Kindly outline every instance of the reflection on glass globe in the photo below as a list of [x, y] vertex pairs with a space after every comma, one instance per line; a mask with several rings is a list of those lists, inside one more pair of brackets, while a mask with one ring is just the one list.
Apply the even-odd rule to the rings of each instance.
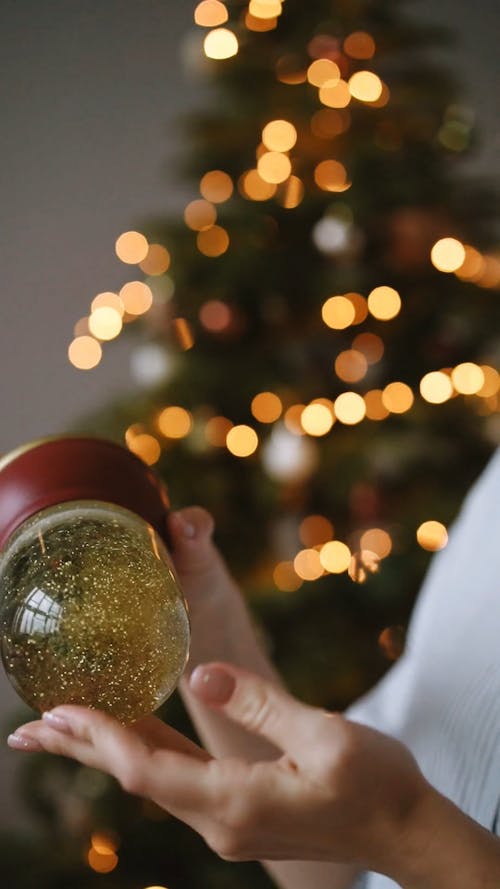
[[80, 704], [108, 711], [126, 724], [155, 710], [172, 692], [186, 664], [189, 642], [189, 625], [185, 601], [174, 574], [164, 544], [150, 525], [133, 513], [112, 504], [95, 501], [72, 501], [47, 508], [24, 522], [10, 538], [0, 561], [0, 642], [3, 661], [10, 680], [23, 700], [40, 712], [63, 703]]

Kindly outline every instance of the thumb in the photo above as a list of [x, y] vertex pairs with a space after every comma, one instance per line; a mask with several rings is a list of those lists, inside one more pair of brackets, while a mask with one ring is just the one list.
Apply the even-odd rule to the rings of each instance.
[[251, 732], [260, 735], [273, 743], [284, 752], [288, 752], [297, 759], [301, 757], [313, 741], [318, 729], [324, 722], [323, 712], [298, 701], [284, 689], [254, 674], [227, 663], [211, 663], [197, 666], [190, 678], [190, 689], [200, 701], [222, 712], [232, 720]]
[[214, 525], [212, 516], [203, 508], [196, 506], [192, 506], [176, 512], [169, 513], [167, 520], [167, 529], [169, 536], [169, 550], [172, 556], [176, 569], [181, 577], [203, 574], [210, 568], [216, 556], [216, 549], [212, 542], [212, 536]]

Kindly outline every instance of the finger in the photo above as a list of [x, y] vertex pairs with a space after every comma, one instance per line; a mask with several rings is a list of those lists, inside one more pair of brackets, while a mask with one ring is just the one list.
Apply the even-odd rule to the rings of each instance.
[[193, 506], [177, 512], [170, 513], [167, 518], [167, 528], [170, 539], [170, 549], [177, 571], [182, 575], [186, 576], [204, 574], [216, 557], [216, 550], [212, 542], [212, 536], [214, 525], [213, 519], [209, 513], [201, 507]]
[[303, 757], [318, 736], [318, 732], [323, 732], [326, 721], [324, 711], [306, 705], [293, 698], [287, 691], [256, 675], [227, 663], [213, 663], [197, 666], [190, 678], [190, 688], [199, 699], [222, 712], [232, 720], [252, 732], [261, 735], [284, 751], [299, 759]]
[[148, 716], [129, 726], [129, 730], [137, 734], [150, 748], [157, 749], [165, 749], [172, 750], [189, 755], [202, 761], [209, 761], [212, 757], [208, 752], [179, 732], [156, 717], [152, 716]]

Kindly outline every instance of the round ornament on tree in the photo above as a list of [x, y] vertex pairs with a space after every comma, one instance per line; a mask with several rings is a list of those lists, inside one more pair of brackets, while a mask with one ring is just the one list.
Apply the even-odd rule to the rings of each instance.
[[0, 645], [4, 667], [15, 689], [27, 704], [41, 712], [61, 704], [77, 704], [102, 709], [127, 724], [157, 709], [173, 691], [185, 667], [189, 645], [189, 625], [186, 604], [172, 566], [164, 538], [169, 499], [161, 480], [133, 454], [112, 442], [88, 438], [51, 439], [18, 449], [0, 462]]

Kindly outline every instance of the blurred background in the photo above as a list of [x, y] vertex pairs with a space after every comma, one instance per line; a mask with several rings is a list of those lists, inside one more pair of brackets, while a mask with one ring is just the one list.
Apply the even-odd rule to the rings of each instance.
[[[497, 266], [499, 228], [493, 206], [500, 170], [496, 4], [421, 0], [397, 4], [379, 3], [299, 4], [288, 0], [272, 28], [266, 15], [252, 25], [244, 2], [227, 3], [227, 24], [240, 38], [241, 52], [209, 62], [202, 41], [209, 28], [195, 3], [54, 1], [49, 4], [5, 0], [0, 11], [2, 54], [2, 224], [0, 234], [3, 292], [0, 300], [2, 453], [29, 439], [76, 428], [121, 439], [167, 476], [175, 468], [177, 503], [198, 499], [218, 513], [222, 541], [237, 573], [244, 578], [291, 686], [305, 697], [344, 705], [377, 678], [402, 649], [407, 618], [430, 552], [444, 545], [446, 531], [469, 482], [476, 476], [499, 438], [495, 380], [499, 344], [492, 336], [500, 278]], [[146, 813], [151, 849], [135, 848], [106, 874], [83, 859], [93, 806], [108, 830], [108, 864], [117, 817], [101, 814], [116, 803], [115, 790], [91, 777], [43, 764], [20, 777], [18, 755], [0, 753], [3, 808], [0, 823], [10, 833], [5, 848], [31, 850], [34, 867], [8, 884], [22, 889], [43, 871], [43, 886], [145, 886], [147, 878], [177, 888], [186, 877], [174, 856], [163, 874], [151, 867], [140, 883], [140, 862], [157, 855], [158, 812]], [[325, 565], [315, 579], [311, 559], [292, 571], [300, 522], [315, 515], [339, 530], [302, 532], [302, 545], [310, 554], [335, 535], [358, 561], [346, 563], [342, 628], [353, 628], [356, 661], [311, 665], [312, 653], [296, 632], [310, 611], [325, 615]], [[199, 179], [210, 170], [224, 170], [241, 194], [233, 213], [235, 254], [243, 268], [261, 250], [265, 262], [284, 266], [283, 280], [273, 274], [257, 319], [240, 279], [225, 249], [203, 252], [198, 267], [185, 239], [214, 226], [188, 222], [185, 208], [200, 198]], [[247, 442], [221, 457], [218, 436], [250, 422], [239, 402], [271, 389], [284, 410], [345, 391], [377, 392], [361, 425], [328, 404], [333, 420], [325, 433], [303, 419], [300, 438], [285, 424], [267, 447], [263, 471]], [[238, 168], [244, 142], [255, 157], [264, 123], [286, 115], [298, 125], [306, 199], [271, 172], [265, 201], [238, 179], [251, 164]], [[88, 336], [89, 305], [98, 293], [118, 293], [134, 277], [151, 286], [152, 311], [128, 311], [130, 335], [98, 336], [103, 354], [90, 370], [77, 368], [93, 360], [67, 351], [79, 336]], [[312, 303], [331, 334], [362, 323], [336, 351], [365, 355], [365, 373], [378, 339], [386, 344], [385, 368], [364, 385], [350, 353], [336, 372], [341, 387], [332, 394], [324, 389], [324, 335], [306, 324], [294, 289], [304, 284], [291, 259], [304, 239], [304, 267], [317, 292]], [[355, 69], [377, 70], [396, 113], [384, 127], [371, 121], [385, 114], [384, 101], [351, 91], [348, 101], [316, 97], [318, 84], [300, 72], [317, 59], [336, 64], [341, 56]], [[392, 315], [366, 309], [366, 298], [378, 285], [392, 285], [412, 307], [431, 289], [442, 301], [429, 315], [410, 308], [407, 327]], [[162, 455], [155, 454], [149, 418], [167, 405], [182, 406], [191, 444], [177, 446], [178, 432], [163, 431]], [[116, 255], [116, 238], [133, 229], [170, 253], [135, 261]], [[419, 489], [442, 484], [441, 513], [428, 501], [404, 520], [400, 508], [411, 477]], [[376, 241], [377, 211], [362, 195], [379, 176], [398, 184], [379, 212], [391, 243]], [[40, 855], [40, 836], [66, 838], [64, 824], [75, 845], [62, 868]], [[325, 297], [360, 293], [350, 321], [326, 320]], [[380, 527], [395, 547], [380, 571], [375, 537], [364, 549], [354, 535]], [[431, 246], [449, 237], [468, 249], [454, 266], [430, 258]], [[419, 382], [432, 371], [453, 379], [448, 398], [418, 392]], [[2, 675], [0, 705], [5, 728], [22, 713], [18, 699]], [[412, 390], [411, 404], [393, 409], [380, 393], [396, 379]], [[217, 872], [218, 885], [255, 885], [256, 873], [225, 867]], [[250, 505], [247, 524], [236, 540], [227, 515], [242, 496]], [[344, 471], [345, 487], [331, 503], [318, 493], [326, 476]], [[452, 369], [469, 363], [487, 369], [475, 389], [452, 375]], [[426, 547], [408, 543], [421, 519], [440, 520]], [[371, 31], [377, 48], [347, 51], [342, 39]], [[229, 418], [210, 427], [218, 462], [199, 443], [201, 423]], [[292, 314], [315, 349], [302, 364], [294, 354], [300, 339]], [[350, 155], [354, 156], [352, 178], [326, 167], [326, 185], [314, 168], [331, 157], [351, 174]], [[370, 603], [358, 596], [358, 580], [383, 572], [385, 592], [369, 577]], [[298, 123], [326, 108], [306, 139]], [[283, 364], [266, 354], [268, 337], [279, 340]], [[371, 141], [390, 158], [385, 167], [363, 147]], [[489, 263], [487, 280], [468, 270], [466, 263]], [[366, 642], [384, 629], [394, 628], [369, 654]], [[264, 537], [254, 532], [262, 515], [272, 516]], [[234, 313], [224, 334], [224, 310], [234, 297]], [[351, 339], [360, 332], [375, 337], [354, 349]], [[417, 132], [415, 109], [433, 119]], [[274, 468], [283, 459], [293, 467], [287, 478]], [[395, 591], [403, 570], [408, 578], [402, 598]], [[207, 184], [202, 200], [220, 207]], [[286, 91], [279, 95], [269, 87], [270, 74]], [[122, 832], [138, 830], [133, 811]], [[210, 385], [199, 381], [219, 360]], [[262, 366], [252, 361], [261, 336]], [[400, 164], [401, 139], [412, 147]], [[429, 459], [437, 441], [442, 463]], [[268, 424], [254, 409], [252, 425]], [[272, 235], [263, 237], [257, 212]]]

